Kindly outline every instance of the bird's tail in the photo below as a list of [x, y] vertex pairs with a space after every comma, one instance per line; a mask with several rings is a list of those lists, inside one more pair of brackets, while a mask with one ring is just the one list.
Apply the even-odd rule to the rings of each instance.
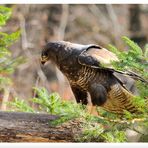
[[115, 70], [115, 72], [125, 75], [126, 75], [134, 79], [135, 80], [140, 80], [140, 81], [145, 83], [148, 84], [148, 81], [141, 76], [136, 73], [132, 71], [128, 71], [126, 72]]
[[127, 111], [128, 111], [132, 113], [137, 113], [139, 112], [138, 108], [134, 105], [133, 101], [134, 95], [129, 92], [129, 91], [124, 88], [119, 84], [115, 84], [111, 86], [111, 90], [108, 93], [107, 100], [102, 106], [105, 110], [115, 113], [124, 114], [125, 109]]

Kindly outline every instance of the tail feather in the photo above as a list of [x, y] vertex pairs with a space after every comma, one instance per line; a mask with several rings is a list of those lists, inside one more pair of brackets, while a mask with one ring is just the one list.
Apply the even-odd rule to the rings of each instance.
[[132, 100], [134, 96], [119, 84], [113, 84], [115, 85], [111, 86], [111, 90], [109, 91], [107, 97], [107, 101], [101, 106], [105, 109], [111, 112], [122, 114], [123, 114], [125, 110], [130, 111], [128, 112], [134, 113], [139, 112], [135, 105], [132, 102]]
[[114, 70], [115, 72], [125, 75], [129, 76], [134, 79], [136, 80], [140, 80], [140, 81], [145, 83], [148, 84], [148, 81], [143, 78], [143, 77], [132, 71], [123, 72], [123, 71]]

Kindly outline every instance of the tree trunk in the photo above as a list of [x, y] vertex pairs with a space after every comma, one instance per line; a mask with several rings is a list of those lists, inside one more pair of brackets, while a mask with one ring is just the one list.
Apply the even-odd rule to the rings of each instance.
[[51, 121], [58, 119], [58, 116], [45, 114], [39, 113], [40, 114], [35, 113], [31, 113], [13, 112], [2, 112], [1, 110], [0, 115], [0, 142], [74, 142], [74, 135], [77, 135], [81, 131], [76, 122], [72, 121], [65, 124], [65, 123], [59, 126], [53, 126], [51, 125]]
[[132, 5], [134, 4], [130, 5], [129, 12], [129, 26], [130, 24], [129, 28], [131, 36], [130, 38], [143, 48], [147, 42], [147, 40], [145, 32], [143, 32], [142, 28], [141, 15], [140, 17], [141, 13], [140, 5], [136, 4]]

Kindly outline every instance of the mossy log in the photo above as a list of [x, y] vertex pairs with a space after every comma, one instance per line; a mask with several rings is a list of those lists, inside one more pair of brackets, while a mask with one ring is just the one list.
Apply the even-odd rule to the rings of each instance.
[[58, 116], [40, 113], [34, 113], [14, 112], [6, 112], [0, 111], [0, 142], [75, 142], [75, 135], [79, 134], [80, 130], [81, 131], [79, 127], [78, 128], [78, 124], [72, 121], [67, 124], [63, 124], [59, 126], [54, 126], [50, 123], [53, 121], [59, 118]]

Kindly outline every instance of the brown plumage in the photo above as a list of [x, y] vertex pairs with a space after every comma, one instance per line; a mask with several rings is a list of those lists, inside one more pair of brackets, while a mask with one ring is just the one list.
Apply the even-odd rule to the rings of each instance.
[[[70, 43], [68, 42], [61, 41], [59, 42], [51, 42], [46, 45], [42, 52], [41, 60], [42, 64], [49, 60], [56, 64], [56, 65], [67, 78], [69, 81], [72, 90], [78, 103], [87, 104], [88, 102], [87, 97], [87, 93], [89, 93], [91, 97], [92, 104], [96, 106], [100, 106], [111, 112], [122, 114], [126, 110], [132, 113], [138, 112], [138, 110], [132, 102], [134, 96], [126, 86], [126, 82], [131, 79], [130, 77], [134, 76], [134, 78], [144, 81], [146, 81], [136, 74], [132, 73], [117, 71], [111, 66], [111, 61], [117, 61], [118, 59], [115, 54], [103, 48], [98, 45], [83, 45]], [[123, 77], [125, 81], [123, 83]], [[105, 63], [105, 68], [104, 66]]]

